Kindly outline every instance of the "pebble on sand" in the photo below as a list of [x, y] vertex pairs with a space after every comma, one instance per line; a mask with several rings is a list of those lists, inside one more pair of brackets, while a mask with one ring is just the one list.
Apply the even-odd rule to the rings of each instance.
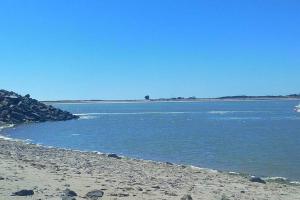
[[255, 182], [259, 183], [266, 184], [266, 181], [265, 181], [259, 177], [251, 177], [250, 180], [251, 182]]
[[179, 200], [193, 200], [191, 196], [192, 195], [185, 195]]
[[13, 193], [12, 196], [30, 196], [34, 195], [34, 191], [32, 190], [20, 190], [20, 191]]
[[104, 194], [104, 192], [100, 190], [95, 190], [88, 192], [86, 195], [87, 198], [91, 200], [97, 200], [101, 198]]

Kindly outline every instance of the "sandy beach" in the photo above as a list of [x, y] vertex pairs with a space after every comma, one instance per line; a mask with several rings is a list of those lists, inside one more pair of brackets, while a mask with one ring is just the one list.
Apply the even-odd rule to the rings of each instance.
[[[125, 158], [114, 155], [95, 153], [97, 152], [83, 152], [52, 148], [48, 148], [22, 142], [0, 139], [0, 199], [6, 200], [13, 199], [47, 199], [51, 200], [62, 199], [157, 199], [189, 199], [189, 194], [192, 199], [215, 200], [224, 200], [228, 199], [241, 200], [279, 200], [284, 199], [295, 200], [300, 199], [300, 186], [291, 184], [268, 182], [266, 184], [250, 182], [248, 177], [188, 166], [177, 165], [169, 163], [163, 163]], [[28, 197], [12, 196], [13, 193], [25, 189], [34, 191], [33, 195]], [[70, 197], [65, 197], [66, 189], [76, 192], [76, 196]], [[87, 195], [90, 192], [95, 190], [102, 195], [95, 197]]]

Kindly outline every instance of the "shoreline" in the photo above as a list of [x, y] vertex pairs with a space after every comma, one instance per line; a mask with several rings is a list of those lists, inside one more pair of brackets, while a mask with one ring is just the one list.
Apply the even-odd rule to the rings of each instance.
[[[19, 199], [10, 196], [11, 193], [15, 192], [19, 189], [33, 189], [35, 193], [34, 197], [38, 197], [44, 199], [48, 195], [46, 199], [56, 199], [61, 196], [63, 189], [70, 188], [81, 195], [75, 199], [83, 199], [84, 195], [92, 189], [103, 189], [104, 195], [102, 199], [139, 199], [179, 199], [185, 195], [190, 195], [195, 199], [221, 199], [225, 196], [229, 199], [267, 199], [295, 199], [300, 198], [300, 185], [294, 184], [290, 184], [280, 179], [279, 183], [275, 180], [270, 180], [265, 184], [250, 182], [247, 176], [230, 172], [222, 172], [215, 170], [186, 165], [179, 165], [171, 163], [167, 163], [123, 157], [113, 154], [107, 154], [96, 152], [89, 152], [51, 147], [46, 147], [20, 140], [8, 139], [0, 138], [0, 160], [5, 161], [0, 163], [0, 176], [5, 179], [0, 181], [10, 180], [8, 185], [0, 190], [0, 196], [6, 197], [6, 199]], [[37, 174], [51, 179], [53, 183], [40, 186], [36, 186], [33, 180]], [[61, 170], [54, 170], [53, 165], [64, 168], [63, 174]], [[6, 174], [10, 174], [19, 181], [10, 181], [11, 177]], [[99, 176], [99, 173], [106, 177], [105, 181]], [[57, 178], [57, 176], [62, 176], [64, 180]], [[110, 187], [106, 187], [109, 182]]]
[[193, 100], [189, 99], [173, 100], [169, 99], [171, 100], [166, 99], [160, 100], [154, 99], [156, 100], [62, 100], [44, 101], [40, 101], [46, 104], [95, 104], [116, 103], [184, 103], [205, 102], [236, 102], [267, 101], [300, 101], [300, 98], [294, 98], [290, 97], [292, 98], [228, 98], [224, 99], [220, 98], [201, 98]]
[[69, 148], [50, 146], [31, 142], [33, 140], [27, 139], [20, 139], [7, 137], [1, 134], [1, 132], [5, 129], [7, 129], [14, 128], [20, 124], [11, 124], [1, 125], [0, 123], [0, 140], [3, 140], [13, 142], [20, 142], [26, 145], [33, 145], [37, 147], [40, 147], [48, 149], [53, 149], [67, 151], [71, 151], [83, 153], [95, 153], [101, 155], [108, 155], [112, 154], [117, 156], [121, 158], [123, 158], [141, 161], [152, 162], [161, 164], [162, 163], [169, 163], [173, 165], [189, 167], [212, 171], [220, 173], [243, 176], [244, 177], [259, 177], [266, 181], [270, 180], [275, 181], [282, 183], [298, 185], [300, 186], [300, 180], [295, 180], [297, 179], [292, 180], [289, 178], [278, 176], [264, 176], [266, 175], [257, 176], [256, 174], [252, 174], [244, 172], [233, 171], [225, 170], [220, 170], [207, 167], [195, 166], [196, 165], [186, 164], [172, 163], [168, 161], [161, 161], [146, 159], [129, 156], [118, 154], [114, 152], [108, 152], [92, 151], [75, 149]]

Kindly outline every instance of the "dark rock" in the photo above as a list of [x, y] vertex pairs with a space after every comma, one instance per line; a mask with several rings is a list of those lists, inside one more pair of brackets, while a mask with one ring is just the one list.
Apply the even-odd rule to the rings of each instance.
[[107, 156], [111, 158], [121, 159], [121, 157], [116, 154], [108, 154]]
[[160, 189], [160, 186], [154, 186], [151, 188], [156, 189]]
[[177, 194], [173, 192], [165, 191], [165, 193], [164, 191], [165, 195], [172, 196], [179, 196]]
[[226, 195], [222, 195], [221, 200], [230, 200]]
[[118, 197], [128, 197], [130, 195], [126, 193], [120, 193], [119, 192]]
[[266, 184], [266, 181], [265, 181], [259, 177], [252, 177], [249, 179], [251, 182], [255, 182], [259, 183]]
[[11, 117], [17, 121], [22, 121], [25, 117], [25, 115], [24, 114], [13, 111], [11, 113]]
[[15, 93], [4, 90], [0, 90], [0, 122], [18, 124], [25, 122], [36, 122], [53, 121], [66, 120], [75, 119], [79, 117], [71, 114], [71, 113], [55, 108], [52, 106], [46, 105], [34, 99], [30, 98], [30, 95], [25, 95], [24, 97]]
[[92, 191], [91, 191], [86, 194], [86, 198], [90, 199], [91, 200], [97, 200], [101, 198], [102, 196], [103, 198], [104, 192], [100, 190], [94, 190]]
[[192, 195], [184, 195], [183, 198], [182, 196], [180, 200], [193, 200], [191, 196]]
[[20, 191], [13, 193], [12, 196], [31, 196], [35, 193], [34, 192], [33, 190], [20, 190]]
[[77, 196], [77, 193], [69, 189], [65, 189], [63, 192], [63, 196], [73, 197]]

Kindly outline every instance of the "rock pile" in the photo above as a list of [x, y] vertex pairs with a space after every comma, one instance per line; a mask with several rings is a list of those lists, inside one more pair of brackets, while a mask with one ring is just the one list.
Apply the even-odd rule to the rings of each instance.
[[34, 99], [30, 98], [30, 95], [21, 96], [15, 93], [4, 90], [0, 90], [0, 124], [1, 122], [5, 123], [18, 124], [26, 122], [36, 122], [53, 121], [57, 121], [75, 119], [79, 117], [70, 113], [53, 107], [53, 106], [42, 103]]

